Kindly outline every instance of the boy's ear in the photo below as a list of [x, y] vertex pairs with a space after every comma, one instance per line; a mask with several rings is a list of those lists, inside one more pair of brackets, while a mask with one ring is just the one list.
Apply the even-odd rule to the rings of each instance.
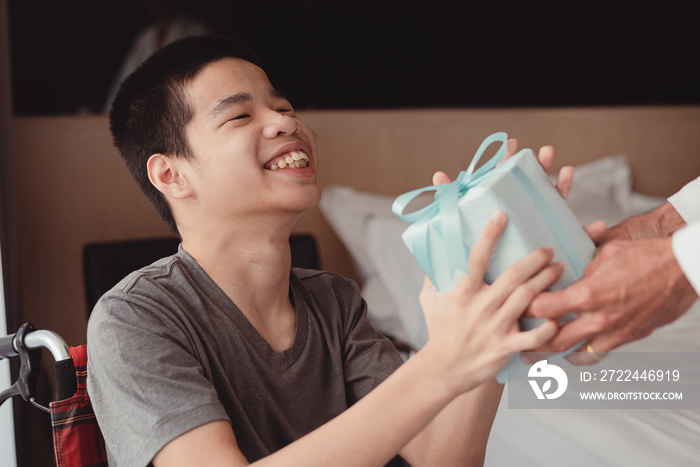
[[188, 197], [192, 195], [192, 188], [187, 179], [180, 166], [185, 161], [181, 158], [177, 158], [163, 154], [154, 154], [149, 159], [147, 163], [148, 174], [151, 182], [154, 186], [166, 196], [179, 199]]

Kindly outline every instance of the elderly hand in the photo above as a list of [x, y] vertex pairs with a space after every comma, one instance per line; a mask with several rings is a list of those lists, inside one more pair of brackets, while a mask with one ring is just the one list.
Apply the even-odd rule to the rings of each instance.
[[[531, 302], [529, 313], [535, 316], [550, 319], [557, 318], [571, 312], [578, 313], [578, 318], [564, 325], [550, 342], [534, 351], [547, 353], [563, 351], [593, 335], [589, 342], [596, 353], [605, 353], [623, 344], [646, 336], [659, 326], [672, 322], [684, 313], [698, 297], [676, 260], [671, 245], [671, 238], [628, 241], [612, 240], [603, 245], [586, 268], [582, 279], [563, 290], [542, 293]], [[591, 364], [596, 362], [596, 358], [588, 353], [586, 345], [567, 358], [574, 364]]]
[[528, 313], [540, 317], [556, 318], [572, 312], [579, 314], [577, 319], [565, 325], [551, 342], [539, 349], [529, 359], [542, 357], [542, 353], [561, 352], [586, 339], [589, 344], [566, 358], [574, 364], [591, 364], [597, 361], [587, 350], [603, 354], [626, 343], [646, 336], [659, 326], [669, 323], [681, 316], [697, 299], [697, 295], [678, 264], [672, 249], [670, 235], [686, 223], [669, 202], [646, 214], [632, 217], [592, 238], [599, 248], [596, 255], [584, 272], [583, 278], [563, 291], [543, 293], [533, 301]]
[[599, 246], [613, 240], [633, 240], [645, 238], [664, 238], [669, 236], [678, 229], [685, 225], [685, 221], [671, 204], [667, 202], [651, 212], [629, 218], [614, 226], [593, 238], [596, 245]]

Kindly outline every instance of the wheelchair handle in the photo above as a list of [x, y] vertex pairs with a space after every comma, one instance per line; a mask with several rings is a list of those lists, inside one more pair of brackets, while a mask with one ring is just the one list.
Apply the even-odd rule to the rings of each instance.
[[25, 344], [29, 349], [42, 348], [47, 348], [54, 358], [54, 361], [58, 362], [63, 360], [70, 359], [69, 347], [63, 339], [55, 332], [47, 330], [36, 330], [26, 335], [25, 340]]
[[48, 408], [42, 406], [36, 402], [36, 383], [40, 372], [41, 349], [46, 347], [54, 358], [54, 366], [57, 378], [57, 388], [60, 400], [71, 397], [77, 389], [77, 382], [74, 365], [68, 346], [62, 338], [54, 332], [46, 330], [36, 330], [31, 323], [24, 323], [15, 334], [10, 335], [0, 338], [0, 357], [5, 358], [19, 356], [20, 360], [19, 376], [13, 385], [0, 393], [0, 405], [13, 396], [19, 395], [26, 401], [30, 402], [37, 407], [48, 412]]
[[[68, 359], [70, 358], [69, 347], [61, 337], [53, 331], [45, 330], [32, 330], [25, 335], [24, 340], [25, 347], [30, 350], [44, 348], [50, 351], [56, 362]], [[16, 333], [11, 335], [0, 337], [0, 358], [9, 358], [19, 355], [16, 341]]]

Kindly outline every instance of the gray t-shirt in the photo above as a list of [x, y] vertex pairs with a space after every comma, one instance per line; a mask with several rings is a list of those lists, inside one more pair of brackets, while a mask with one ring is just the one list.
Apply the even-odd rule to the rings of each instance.
[[166, 444], [178, 436], [200, 425], [217, 420], [230, 420], [242, 453], [252, 462], [281, 448], [335, 417], [374, 388], [400, 365], [402, 360], [391, 344], [372, 327], [366, 315], [366, 305], [354, 283], [328, 272], [293, 269], [290, 276], [290, 297], [296, 309], [296, 332], [292, 347], [280, 354], [273, 350], [231, 301], [181, 246], [178, 253], [131, 274], [101, 298], [92, 313], [88, 328], [88, 390], [106, 442], [110, 465], [125, 466], [147, 465]]

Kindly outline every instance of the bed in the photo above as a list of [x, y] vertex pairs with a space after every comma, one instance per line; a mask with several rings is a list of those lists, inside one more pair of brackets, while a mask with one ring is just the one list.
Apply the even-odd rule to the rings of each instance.
[[[355, 127], [344, 126], [334, 130], [345, 133], [352, 148], [341, 148], [324, 140], [330, 121], [317, 122], [322, 130], [317, 133], [322, 168], [330, 156], [332, 165], [352, 164], [325, 175], [320, 212], [344, 251], [338, 253], [329, 238], [322, 238], [322, 261], [349, 261], [337, 269], [348, 268], [362, 286], [372, 320], [381, 331], [419, 349], [428, 339], [417, 298], [424, 276], [399, 236], [408, 225], [391, 213], [391, 202], [400, 193], [429, 184], [433, 171], [443, 169], [453, 175], [466, 167], [481, 139], [496, 130], [504, 130], [520, 140], [520, 148], [554, 144], [557, 168], [567, 164], [575, 165], [574, 187], [567, 202], [582, 225], [602, 218], [611, 226], [630, 216], [652, 210], [686, 182], [700, 175], [695, 148], [699, 121], [696, 109], [522, 109], [509, 111], [437, 111], [432, 120], [417, 114], [386, 114], [381, 124], [365, 115], [375, 126], [367, 124], [358, 112]], [[700, 409], [657, 409], [556, 410], [508, 409], [508, 383], [497, 415], [487, 450], [486, 466], [552, 466], [697, 465], [700, 454]], [[654, 332], [651, 336], [617, 349], [621, 352], [698, 352], [697, 337], [700, 333], [700, 301], [677, 321]], [[676, 139], [672, 150], [659, 140], [669, 137]], [[678, 120], [673, 111], [691, 112]]]

